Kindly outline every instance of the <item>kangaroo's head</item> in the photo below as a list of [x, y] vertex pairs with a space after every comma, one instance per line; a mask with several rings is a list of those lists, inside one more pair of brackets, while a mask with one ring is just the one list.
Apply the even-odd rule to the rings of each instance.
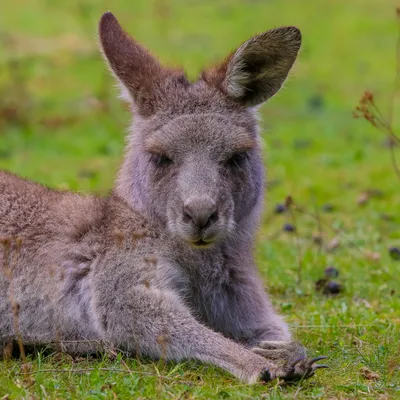
[[113, 15], [107, 12], [100, 20], [99, 33], [102, 50], [113, 73], [121, 85], [124, 97], [132, 103], [132, 109], [135, 116], [132, 131], [129, 136], [125, 159], [118, 178], [116, 192], [134, 207], [145, 212], [165, 225], [171, 235], [198, 247], [210, 246], [226, 237], [252, 233], [256, 225], [263, 198], [263, 168], [255, 107], [269, 99], [280, 89], [296, 58], [301, 42], [301, 33], [296, 27], [285, 27], [274, 29], [253, 37], [228, 56], [221, 64], [203, 72], [197, 82], [189, 82], [181, 70], [165, 68], [144, 48], [124, 32]]

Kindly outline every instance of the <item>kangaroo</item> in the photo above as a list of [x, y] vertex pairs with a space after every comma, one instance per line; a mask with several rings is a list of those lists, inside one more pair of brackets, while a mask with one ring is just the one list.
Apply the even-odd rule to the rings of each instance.
[[319, 368], [328, 367], [317, 363], [322, 357], [308, 359], [304, 346], [292, 340], [287, 324], [275, 312], [264, 289], [252, 256], [252, 249], [263, 203], [264, 173], [256, 109], [280, 89], [296, 58], [301, 44], [301, 32], [293, 26], [273, 29], [249, 39], [221, 63], [203, 72], [197, 82], [189, 82], [182, 70], [166, 68], [123, 30], [114, 16], [109, 12], [103, 15], [99, 24], [99, 37], [103, 55], [122, 88], [123, 96], [131, 103], [134, 120], [127, 142], [125, 157], [111, 194], [105, 198], [53, 190], [5, 172], [0, 172], [0, 336], [0, 350], [18, 337], [24, 344], [61, 346], [64, 351], [83, 353], [100, 351], [108, 346], [133, 354], [170, 360], [194, 359], [220, 367], [247, 383], [281, 378], [287, 380], [309, 378]]

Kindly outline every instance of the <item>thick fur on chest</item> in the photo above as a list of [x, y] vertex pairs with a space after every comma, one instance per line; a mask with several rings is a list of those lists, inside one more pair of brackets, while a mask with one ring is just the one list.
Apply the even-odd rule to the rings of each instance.
[[193, 259], [185, 265], [182, 265], [182, 270], [186, 271], [190, 268], [190, 279], [186, 279], [184, 291], [179, 294], [184, 295], [184, 299], [198, 320], [215, 330], [220, 332], [229, 337], [237, 337], [241, 336], [243, 329], [235, 321], [234, 314], [235, 300], [238, 289], [240, 292], [241, 282], [240, 277], [242, 273], [240, 266], [223, 250], [220, 249], [213, 252], [205, 252], [201, 255]]

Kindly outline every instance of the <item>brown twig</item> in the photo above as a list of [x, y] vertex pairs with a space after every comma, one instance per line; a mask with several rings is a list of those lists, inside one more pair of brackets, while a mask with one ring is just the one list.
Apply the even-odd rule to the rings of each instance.
[[393, 127], [393, 122], [394, 108], [397, 91], [400, 81], [400, 7], [396, 7], [396, 18], [398, 29], [396, 48], [396, 62], [395, 77], [393, 82], [393, 86], [389, 101], [387, 117], [385, 118], [374, 101], [374, 94], [368, 91], [365, 91], [359, 102], [353, 114], [355, 118], [362, 117], [370, 123], [376, 128], [386, 134], [388, 138], [389, 146], [393, 168], [400, 181], [400, 168], [397, 162], [395, 151], [395, 143], [400, 144], [400, 137], [395, 134]]
[[[29, 365], [26, 359], [25, 350], [19, 325], [19, 313], [20, 307], [15, 297], [14, 292], [13, 272], [17, 264], [22, 244], [22, 239], [18, 237], [17, 238], [8, 237], [0, 239], [0, 244], [3, 244], [4, 263], [3, 267], [4, 273], [9, 282], [9, 299], [12, 311], [14, 329], [23, 364], [22, 366], [25, 379], [29, 385], [30, 382], [29, 369]], [[14, 246], [14, 253], [12, 257], [12, 249]]]
[[292, 222], [294, 229], [295, 240], [296, 244], [297, 262], [297, 282], [298, 286], [301, 283], [302, 279], [302, 269], [303, 265], [302, 258], [300, 241], [300, 237], [298, 233], [297, 221], [296, 220], [295, 209], [297, 208], [292, 197], [293, 196], [287, 196], [285, 203], [286, 208], [289, 210], [291, 216]]

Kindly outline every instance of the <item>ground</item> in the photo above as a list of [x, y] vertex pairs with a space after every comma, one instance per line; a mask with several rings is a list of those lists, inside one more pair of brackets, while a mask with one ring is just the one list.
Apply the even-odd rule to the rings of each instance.
[[[0, 398], [128, 399], [132, 398], [183, 399], [241, 398], [298, 399], [319, 398], [346, 399], [351, 398], [400, 399], [400, 261], [391, 258], [388, 251], [390, 246], [400, 246], [400, 181], [395, 174], [385, 136], [363, 120], [353, 118], [352, 112], [364, 90], [372, 90], [382, 112], [386, 113], [395, 74], [397, 27], [394, 1], [263, 0], [201, 1], [166, 0], [108, 1], [15, 0], [2, 4], [0, 18], [0, 167], [56, 188], [108, 194], [122, 154], [124, 137], [130, 116], [126, 107], [117, 99], [114, 85], [96, 49], [96, 23], [102, 12], [111, 9], [128, 31], [170, 65], [184, 65], [190, 77], [195, 78], [203, 66], [221, 60], [229, 51], [255, 33], [280, 25], [296, 25], [303, 31], [303, 46], [296, 68], [283, 90], [261, 109], [264, 147], [269, 179], [264, 215], [256, 246], [256, 255], [260, 271], [278, 311], [285, 316], [295, 336], [305, 344], [312, 355], [327, 355], [330, 369], [320, 371], [311, 379], [291, 385], [274, 382], [249, 386], [241, 383], [219, 369], [192, 362], [177, 364], [125, 358], [120, 355], [114, 358], [72, 360], [65, 355], [44, 353], [28, 356], [30, 377], [22, 375], [22, 362], [16, 359], [0, 363]], [[342, 290], [336, 295], [328, 295], [316, 290], [315, 285], [329, 265], [337, 269]], [[290, 194], [297, 207], [280, 214], [274, 212], [276, 204], [283, 203]]]

